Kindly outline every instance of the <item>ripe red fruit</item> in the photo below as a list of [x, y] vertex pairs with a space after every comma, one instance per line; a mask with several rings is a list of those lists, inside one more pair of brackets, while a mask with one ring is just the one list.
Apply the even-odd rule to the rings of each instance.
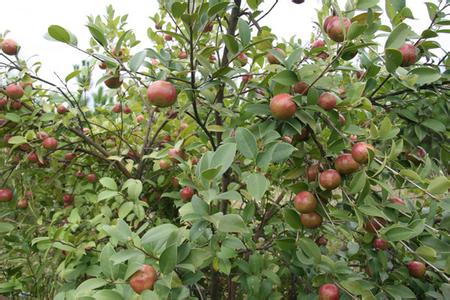
[[11, 189], [7, 188], [2, 188], [4, 189], [0, 189], [0, 202], [7, 202], [12, 200], [13, 198], [13, 193]]
[[318, 174], [319, 174], [320, 164], [316, 163], [308, 167], [306, 171], [306, 178], [308, 182], [311, 182], [316, 181]]
[[270, 109], [273, 116], [277, 119], [282, 120], [286, 120], [291, 118], [295, 113], [297, 109], [297, 107], [295, 103], [292, 99], [291, 95], [286, 93], [282, 93], [273, 97], [270, 103]]
[[180, 196], [182, 200], [186, 202], [189, 201], [190, 201], [194, 194], [194, 190], [190, 187], [186, 186], [180, 192]]
[[7, 106], [8, 100], [7, 98], [0, 98], [0, 109], [2, 109]]
[[340, 296], [339, 288], [334, 284], [327, 283], [327, 284], [322, 285], [319, 290], [319, 300], [339, 300]]
[[27, 152], [31, 150], [31, 146], [29, 144], [25, 143], [24, 143], [20, 145], [19, 148], [21, 150]]
[[64, 159], [67, 161], [70, 161], [76, 158], [76, 154], [74, 153], [67, 153], [64, 155]]
[[318, 214], [316, 212], [313, 212], [309, 213], [305, 213], [301, 214], [300, 219], [301, 222], [304, 227], [313, 229], [319, 227], [322, 223], [322, 217]]
[[85, 175], [81, 170], [77, 170], [79, 171], [76, 171], [74, 175], [79, 178], [81, 178], [85, 176]]
[[307, 95], [309, 90], [309, 85], [306, 83], [302, 81], [295, 83], [293, 87], [294, 92], [303, 95]]
[[373, 241], [373, 247], [377, 250], [384, 250], [388, 248], [389, 247], [389, 243], [383, 239], [381, 238], [375, 238]]
[[41, 131], [37, 133], [37, 135], [40, 140], [44, 140], [49, 137], [48, 133], [44, 132], [45, 131]]
[[253, 77], [251, 74], [247, 74], [242, 76], [242, 81], [243, 83], [247, 83], [254, 78]]
[[327, 33], [327, 28], [331, 21], [339, 17], [335, 16], [329, 16], [327, 17], [326, 17], [323, 24], [323, 28], [326, 33]]
[[28, 202], [27, 198], [24, 198], [20, 199], [17, 203], [17, 208], [24, 209], [26, 209], [28, 206]]
[[35, 163], [39, 161], [38, 156], [36, 153], [37, 152], [30, 152], [27, 156], [27, 160], [32, 163]]
[[335, 170], [333, 169], [329, 169], [324, 171], [319, 175], [319, 182], [321, 186], [327, 190], [332, 190], [336, 188], [340, 185], [341, 181], [341, 177], [339, 173]]
[[142, 123], [145, 119], [144, 115], [138, 115], [137, 117], [136, 115], [136, 120], [138, 123]]
[[358, 170], [360, 166], [360, 164], [354, 160], [351, 154], [343, 154], [339, 156], [338, 156], [335, 161], [335, 169], [341, 174], [345, 175], [350, 174]]
[[22, 102], [19, 100], [14, 100], [13, 102], [12, 100], [11, 107], [12, 109], [16, 110], [20, 110], [22, 107]]
[[163, 160], [165, 159], [159, 161], [159, 165], [160, 169], [166, 170], [170, 168], [171, 166], [171, 162], [168, 160]]
[[335, 108], [336, 106], [337, 98], [334, 94], [327, 92], [323, 92], [319, 97], [318, 101], [318, 105], [324, 109], [325, 110], [331, 110]]
[[203, 30], [204, 33], [211, 32], [213, 29], [214, 24], [212, 22], [208, 22], [205, 26]]
[[68, 110], [66, 106], [62, 104], [58, 105], [57, 109], [57, 113], [60, 114], [64, 114], [68, 112]]
[[88, 174], [86, 178], [89, 183], [93, 183], [97, 181], [97, 177], [95, 173], [92, 173]]
[[316, 40], [311, 44], [311, 49], [319, 48], [324, 47], [325, 47], [325, 41], [320, 39]]
[[415, 64], [417, 59], [417, 51], [416, 47], [412, 44], [408, 43], [406, 43], [398, 50], [401, 52], [402, 56], [402, 61], [401, 66], [404, 67], [406, 67]]
[[58, 143], [56, 139], [52, 137], [48, 137], [43, 140], [42, 144], [45, 149], [52, 150], [56, 149], [58, 145]]
[[167, 34], [164, 35], [164, 40], [167, 41], [172, 41], [172, 39], [173, 39], [171, 35]]
[[317, 205], [317, 201], [313, 194], [307, 191], [302, 191], [297, 194], [294, 199], [294, 205], [297, 211], [301, 212], [302, 213], [308, 213], [312, 212], [316, 209]]
[[306, 141], [308, 139], [310, 134], [310, 130], [306, 127], [305, 127], [303, 128], [302, 129], [301, 134], [297, 134], [293, 136], [293, 143], [301, 142], [302, 141]]
[[107, 87], [111, 89], [115, 89], [119, 88], [122, 84], [122, 80], [121, 80], [120, 76], [114, 76], [105, 80], [104, 83]]
[[171, 183], [173, 188], [178, 188], [180, 185], [178, 179], [174, 176], [173, 178], [172, 176]]
[[140, 294], [144, 291], [148, 289], [152, 289], [154, 284], [155, 283], [157, 279], [157, 275], [156, 271], [152, 266], [148, 265], [144, 265], [135, 273], [134, 273], [130, 279], [129, 283], [131, 287], [136, 293]]
[[175, 87], [169, 82], [161, 80], [159, 80], [150, 84], [147, 90], [147, 96], [150, 103], [156, 106], [161, 107], [167, 107], [173, 105], [177, 99], [177, 92]]
[[192, 157], [191, 161], [192, 165], [197, 165], [198, 163], [198, 158], [196, 157]]
[[178, 55], [178, 58], [181, 59], [186, 59], [188, 56], [186, 51], [180, 51]]
[[103, 61], [99, 64], [99, 68], [103, 70], [107, 69], [107, 64]]
[[19, 99], [24, 95], [24, 91], [22, 87], [18, 84], [11, 84], [7, 86], [5, 91], [7, 96], [12, 99], [15, 100]]
[[374, 150], [373, 146], [364, 142], [361, 142], [354, 144], [352, 148], [352, 156], [355, 161], [362, 164], [367, 163], [369, 155], [368, 149]]
[[[280, 64], [280, 62], [277, 57], [270, 52], [265, 56], [270, 64]], [[274, 51], [278, 52], [280, 55], [280, 56], [284, 57], [285, 55], [284, 51], [280, 48], [274, 48]]]
[[423, 278], [426, 272], [426, 265], [423, 263], [419, 261], [410, 261], [409, 263], [408, 261], [407, 267], [410, 275], [416, 278]]
[[403, 205], [405, 205], [405, 201], [399, 197], [394, 196], [394, 197], [389, 198], [389, 201], [394, 204]]
[[70, 194], [66, 194], [64, 195], [63, 196], [63, 201], [65, 206], [71, 205], [72, 204], [74, 200], [74, 196]]
[[238, 54], [237, 59], [239, 62], [241, 66], [245, 66], [248, 62], [248, 58], [246, 54], [242, 52]]
[[284, 142], [291, 144], [292, 142], [292, 137], [287, 135], [286, 135], [281, 138]]
[[321, 236], [320, 237], [315, 240], [317, 241], [315, 241], [318, 246], [326, 246], [328, 242], [328, 241], [323, 235]]
[[5, 54], [10, 55], [16, 55], [18, 52], [18, 46], [16, 42], [14, 40], [10, 39], [5, 39], [1, 44], [2, 50]]
[[416, 155], [421, 158], [424, 158], [427, 154], [426, 150], [422, 147], [418, 146], [416, 151]]
[[177, 148], [172, 148], [168, 150], [168, 156], [172, 162], [178, 162], [180, 158], [181, 159], [184, 160], [185, 156], [184, 152], [181, 149]]
[[112, 109], [113, 112], [116, 113], [120, 113], [122, 111], [122, 107], [121, 103], [115, 103]]
[[384, 226], [385, 222], [384, 219], [378, 218], [370, 218], [364, 225], [364, 227], [368, 232], [375, 233]]
[[326, 31], [328, 35], [333, 41], [340, 42], [344, 41], [345, 36], [349, 29], [351, 25], [351, 21], [348, 18], [344, 17], [343, 18], [335, 17], [330, 20], [327, 26]]
[[29, 191], [28, 190], [25, 194], [25, 198], [30, 199], [33, 197], [33, 192]]
[[132, 112], [131, 108], [127, 105], [126, 104], [123, 110], [124, 114], [130, 114]]

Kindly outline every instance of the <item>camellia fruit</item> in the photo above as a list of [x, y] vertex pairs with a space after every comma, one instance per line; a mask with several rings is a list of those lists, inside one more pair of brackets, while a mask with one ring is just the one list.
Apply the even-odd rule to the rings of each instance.
[[97, 177], [95, 173], [91, 173], [87, 175], [86, 178], [89, 183], [93, 183], [97, 181]]
[[131, 287], [136, 293], [140, 294], [144, 291], [148, 289], [153, 289], [153, 287], [157, 279], [157, 275], [156, 271], [152, 266], [148, 265], [143, 265], [140, 269], [131, 276], [129, 283]]
[[361, 164], [367, 163], [369, 155], [368, 149], [374, 150], [373, 146], [364, 142], [360, 142], [355, 144], [352, 147], [352, 152], [351, 152], [353, 159], [357, 162]]
[[309, 138], [310, 134], [310, 131], [308, 127], [303, 127], [301, 131], [301, 134], [297, 134], [293, 136], [293, 143], [302, 142], [300, 141], [305, 141]]
[[358, 170], [360, 166], [360, 164], [354, 160], [351, 154], [346, 153], [341, 155], [336, 158], [335, 163], [335, 168], [340, 174], [347, 175], [352, 173]]
[[333, 41], [338, 42], [343, 42], [346, 34], [351, 26], [351, 20], [345, 17], [341, 18], [337, 17], [336, 18], [332, 18], [327, 25], [326, 31], [328, 35]]
[[2, 41], [1, 46], [3, 52], [8, 55], [15, 55], [18, 53], [18, 49], [19, 49], [17, 44], [14, 40], [10, 39], [6, 39]]
[[331, 21], [332, 21], [338, 18], [337, 16], [329, 16], [327, 17], [326, 17], [323, 24], [323, 28], [326, 33], [327, 33], [327, 28]]
[[160, 169], [166, 170], [170, 168], [171, 166], [171, 162], [168, 160], [164, 159], [159, 161], [159, 165]]
[[120, 113], [122, 110], [122, 104], [120, 103], [115, 103], [112, 109], [113, 112], [116, 113]]
[[294, 116], [297, 109], [297, 107], [295, 103], [292, 99], [291, 95], [286, 93], [282, 93], [273, 97], [270, 103], [270, 109], [273, 116], [277, 119], [281, 120], [285, 120], [289, 119], [293, 116]]
[[7, 96], [12, 99], [15, 100], [19, 99], [24, 95], [24, 91], [22, 87], [18, 84], [11, 84], [7, 86], [5, 91]]
[[[266, 55], [268, 62], [271, 64], [280, 64], [280, 62], [276, 56], [275, 58], [275, 55], [270, 52]], [[274, 48], [274, 51], [278, 52], [280, 55], [280, 56], [284, 57], [285, 55], [284, 51], [280, 48]]]
[[293, 87], [294, 92], [303, 95], [307, 95], [309, 90], [309, 85], [306, 83], [302, 81], [295, 83]]
[[164, 40], [167, 41], [172, 41], [172, 39], [173, 39], [171, 35], [167, 34], [164, 35]]
[[241, 66], [245, 66], [248, 62], [248, 56], [244, 53], [242, 52], [238, 54], [237, 59], [239, 62]]
[[27, 156], [27, 160], [32, 163], [35, 163], [39, 161], [38, 154], [37, 156], [36, 152], [32, 151], [34, 152], [30, 152]]
[[384, 226], [385, 222], [384, 219], [378, 218], [370, 218], [364, 225], [364, 227], [368, 232], [375, 233]]
[[335, 170], [333, 169], [329, 169], [320, 173], [319, 178], [319, 182], [321, 186], [327, 190], [332, 190], [338, 187], [341, 183], [341, 177], [339, 173]]
[[12, 200], [13, 198], [13, 191], [11, 189], [7, 188], [2, 188], [4, 189], [0, 189], [0, 202], [8, 202]]
[[136, 117], [136, 121], [139, 123], [141, 123], [145, 121], [145, 119], [144, 115], [140, 114], [142, 115], [137, 115]]
[[318, 105], [325, 110], [331, 110], [335, 108], [336, 107], [337, 97], [333, 94], [329, 92], [323, 92], [319, 97], [318, 101]]
[[405, 205], [405, 201], [399, 197], [394, 196], [394, 197], [389, 198], [389, 201], [394, 204], [403, 205]]
[[17, 208], [24, 209], [26, 209], [28, 206], [28, 200], [27, 198], [24, 198], [20, 199], [17, 203]]
[[58, 145], [58, 143], [56, 139], [52, 137], [48, 137], [43, 140], [42, 144], [45, 149], [52, 150], [56, 149]]
[[172, 148], [168, 150], [168, 156], [172, 162], [178, 162], [180, 158], [181, 159], [183, 160], [185, 159], [185, 155], [183, 151], [181, 149], [177, 148]]
[[186, 59], [188, 56], [186, 51], [180, 51], [178, 55], [178, 58], [181, 59]]
[[312, 212], [316, 209], [317, 205], [317, 201], [313, 194], [307, 191], [302, 191], [297, 194], [294, 199], [294, 206], [298, 212], [303, 213], [308, 213]]
[[254, 78], [253, 77], [251, 74], [246, 74], [242, 76], [242, 81], [243, 83], [247, 83]]
[[326, 45], [324, 40], [320, 39], [316, 40], [311, 44], [311, 49], [325, 47], [325, 45]]
[[57, 113], [60, 114], [64, 114], [68, 112], [68, 110], [65, 105], [61, 104], [59, 105], [58, 105], [57, 109]]
[[63, 195], [63, 201], [65, 206], [71, 205], [74, 201], [74, 196], [70, 194], [67, 194]]
[[173, 105], [177, 99], [177, 93], [176, 88], [169, 82], [160, 80], [154, 82], [150, 84], [147, 90], [147, 96], [150, 103], [156, 106], [161, 107], [167, 107]]
[[328, 283], [323, 285], [322, 285], [319, 290], [319, 300], [339, 300], [340, 296], [339, 288], [334, 284]]
[[389, 243], [383, 239], [381, 238], [375, 238], [373, 242], [373, 247], [377, 250], [385, 250], [389, 247]]
[[416, 278], [423, 278], [426, 272], [426, 265], [423, 263], [419, 261], [410, 261], [409, 263], [408, 261], [407, 267], [410, 275]]
[[123, 109], [124, 114], [128, 114], [132, 113], [132, 111], [130, 107], [126, 104], [125, 103], [125, 107]]
[[306, 178], [308, 182], [311, 182], [316, 181], [318, 175], [320, 170], [320, 164], [316, 163], [308, 167], [306, 171]]
[[194, 190], [190, 187], [186, 186], [180, 192], [180, 197], [184, 202], [190, 201], [194, 194]]
[[74, 153], [67, 153], [64, 155], [64, 159], [67, 161], [70, 161], [76, 158], [76, 154]]
[[318, 214], [316, 212], [313, 212], [309, 213], [305, 213], [301, 214], [300, 219], [301, 222], [304, 227], [312, 229], [319, 227], [322, 223], [322, 217]]
[[407, 67], [412, 65], [416, 63], [417, 57], [417, 50], [415, 46], [414, 45], [409, 43], [405, 43], [399, 50], [401, 52], [402, 56], [402, 61], [401, 66], [403, 67]]
[[104, 83], [107, 87], [111, 89], [115, 89], [119, 88], [122, 84], [122, 80], [121, 80], [120, 76], [114, 76], [105, 80]]

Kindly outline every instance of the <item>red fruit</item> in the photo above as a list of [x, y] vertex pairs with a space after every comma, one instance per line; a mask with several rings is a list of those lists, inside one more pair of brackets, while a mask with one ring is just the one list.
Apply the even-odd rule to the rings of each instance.
[[178, 179], [176, 177], [172, 177], [171, 182], [173, 188], [178, 188], [180, 185]]
[[103, 70], [107, 69], [107, 64], [103, 61], [99, 64], [99, 68]]
[[286, 135], [281, 138], [284, 142], [291, 144], [292, 142], [292, 137]]
[[301, 82], [297, 82], [293, 87], [294, 92], [303, 95], [307, 95], [309, 90], [309, 85], [306, 83], [302, 81]]
[[154, 82], [149, 85], [147, 92], [147, 96], [150, 103], [156, 106], [161, 107], [167, 107], [173, 105], [177, 99], [177, 93], [176, 88], [169, 82], [160, 80]]
[[198, 158], [196, 157], [192, 157], [191, 161], [192, 165], [197, 165], [198, 163]]
[[215, 55], [213, 54], [212, 53], [209, 57], [209, 61], [212, 63], [213, 63], [217, 60]]
[[[280, 64], [280, 62], [277, 57], [275, 57], [270, 51], [266, 56], [269, 63], [272, 64]], [[284, 51], [280, 48], [274, 48], [273, 50], [279, 53], [280, 55], [280, 56], [284, 57], [285, 55]]]
[[415, 64], [417, 59], [417, 50], [415, 46], [412, 44], [406, 43], [398, 50], [401, 52], [402, 56], [402, 61], [401, 66], [404, 67], [406, 67]]
[[2, 109], [7, 106], [8, 100], [7, 98], [0, 98], [0, 109]]
[[22, 143], [19, 147], [19, 149], [25, 152], [27, 152], [31, 150], [31, 146], [29, 144], [25, 143], [23, 145]]
[[122, 110], [122, 104], [120, 103], [115, 103], [112, 109], [113, 112], [116, 113], [120, 113]]
[[186, 129], [187, 127], [188, 129], [189, 124], [185, 122], [181, 122], [179, 128], [180, 131], [182, 131]]
[[144, 291], [148, 289], [153, 289], [153, 286], [156, 281], [158, 276], [157, 275], [156, 271], [152, 266], [148, 265], [143, 265], [137, 272], [132, 275], [129, 282], [131, 287], [136, 293], [140, 294]]
[[292, 99], [291, 95], [286, 93], [282, 93], [273, 97], [270, 103], [270, 109], [273, 116], [277, 119], [282, 120], [286, 120], [291, 118], [295, 113], [297, 109], [297, 107], [295, 103]]
[[381, 238], [375, 238], [373, 241], [373, 247], [377, 250], [385, 250], [389, 247], [389, 243], [383, 239]]
[[126, 104], [123, 110], [124, 114], [130, 114], [132, 112], [131, 108], [127, 105]]
[[302, 213], [308, 213], [312, 212], [316, 209], [317, 205], [317, 201], [313, 194], [307, 191], [302, 191], [297, 194], [294, 199], [294, 205], [297, 211], [301, 212]]
[[97, 181], [97, 177], [95, 173], [92, 173], [88, 174], [86, 178], [89, 183], [93, 183]]
[[42, 144], [45, 149], [52, 150], [56, 149], [58, 145], [58, 143], [56, 139], [52, 137], [48, 137], [43, 140]]
[[61, 104], [59, 105], [58, 105], [57, 109], [57, 113], [60, 114], [64, 114], [68, 112], [68, 110], [65, 105]]
[[64, 159], [67, 161], [70, 161], [76, 158], [76, 154], [74, 153], [67, 153], [64, 155]]
[[350, 135], [350, 139], [352, 142], [356, 142], [357, 140], [357, 136], [355, 135]]
[[339, 124], [342, 126], [344, 126], [346, 122], [346, 119], [344, 115], [340, 114], [339, 115]]
[[360, 142], [353, 145], [351, 154], [352, 154], [353, 159], [357, 162], [363, 164], [363, 163], [367, 163], [369, 155], [368, 149], [374, 150], [373, 146], [364, 142]]
[[350, 174], [358, 170], [360, 166], [360, 164], [354, 160], [351, 154], [343, 154], [339, 156], [338, 156], [335, 161], [335, 169], [341, 174], [345, 175]]
[[26, 209], [28, 206], [28, 200], [25, 198], [20, 199], [17, 203], [17, 207], [21, 209]]
[[399, 197], [394, 196], [394, 197], [389, 198], [389, 201], [394, 204], [403, 205], [405, 205], [405, 201]]
[[12, 99], [15, 100], [19, 99], [24, 95], [24, 91], [22, 87], [18, 84], [11, 84], [7, 86], [5, 91], [7, 96]]
[[332, 21], [338, 18], [337, 16], [330, 16], [326, 17], [323, 24], [323, 28], [326, 33], [327, 33], [327, 28], [328, 26], [331, 22]]
[[308, 167], [306, 171], [306, 177], [308, 182], [311, 182], [316, 181], [317, 177], [319, 173], [320, 168], [320, 164], [316, 163]]
[[320, 237], [316, 239], [316, 244], [319, 246], [326, 246], [328, 242], [328, 241], [323, 235], [321, 236]]
[[9, 141], [12, 137], [12, 135], [10, 134], [5, 134], [3, 137], [3, 141], [6, 143], [10, 142]]
[[155, 29], [160, 30], [162, 29], [162, 25], [158, 23], [159, 24], [155, 24]]
[[318, 105], [324, 109], [325, 110], [331, 110], [335, 108], [336, 106], [337, 97], [333, 94], [328, 92], [323, 92], [319, 97], [318, 101]]
[[131, 159], [135, 159], [139, 158], [139, 153], [137, 153], [137, 152], [133, 150], [129, 150], [127, 153], [127, 157]]
[[294, 143], [302, 141], [306, 141], [309, 137], [310, 133], [310, 130], [306, 127], [304, 127], [301, 132], [301, 134], [298, 134], [294, 135], [293, 140]]
[[184, 160], [185, 156], [184, 152], [181, 149], [177, 148], [172, 148], [168, 150], [168, 156], [172, 162], [177, 162], [180, 160], [178, 159]]
[[2, 188], [4, 189], [0, 189], [0, 202], [7, 202], [12, 200], [13, 198], [13, 193], [11, 189], [7, 188]]
[[70, 194], [66, 194], [64, 195], [63, 196], [63, 201], [65, 206], [70, 205], [72, 204], [74, 200], [74, 196]]
[[74, 175], [79, 178], [81, 178], [85, 176], [85, 175], [81, 170], [77, 170], [79, 171], [76, 171]]
[[356, 76], [358, 80], [362, 80], [366, 74], [367, 73], [361, 70], [357, 70], [359, 71], [356, 71]]
[[166, 170], [170, 168], [171, 166], [171, 162], [168, 160], [161, 160], [160, 159], [159, 164], [160, 169]]
[[36, 152], [32, 152], [27, 155], [27, 160], [32, 163], [35, 163], [39, 161], [38, 154], [37, 156]]
[[119, 88], [122, 84], [122, 80], [121, 80], [120, 76], [114, 76], [105, 80], [104, 83], [107, 87], [111, 89], [115, 89]]
[[427, 154], [426, 150], [423, 148], [422, 147], [418, 146], [416, 151], [416, 155], [421, 158], [424, 158]]
[[180, 51], [178, 55], [178, 58], [181, 59], [186, 59], [188, 56], [186, 51]]
[[40, 140], [44, 140], [49, 137], [48, 133], [44, 132], [45, 131], [41, 131], [37, 133], [37, 135]]
[[14, 100], [13, 102], [12, 100], [11, 107], [12, 109], [16, 110], [20, 110], [22, 107], [22, 102], [19, 100]]
[[329, 169], [327, 170], [322, 172], [319, 176], [319, 181], [321, 186], [327, 190], [332, 190], [336, 188], [340, 185], [341, 181], [341, 177], [339, 173], [335, 170], [333, 169]]
[[239, 62], [241, 66], [245, 66], [248, 62], [248, 58], [246, 54], [242, 52], [238, 54], [237, 59]]
[[213, 25], [215, 25], [211, 22], [208, 22], [205, 26], [204, 30], [203, 31], [204, 33], [211, 32], [213, 29]]
[[309, 213], [305, 213], [301, 214], [300, 219], [300, 220], [304, 227], [313, 229], [319, 227], [322, 223], [322, 217], [318, 214], [316, 212], [313, 212]]
[[247, 83], [254, 78], [253, 77], [251, 74], [247, 74], [242, 76], [242, 81], [243, 83]]
[[136, 116], [136, 120], [139, 124], [140, 123], [144, 122], [145, 118], [144, 115], [140, 115]]
[[334, 284], [332, 284], [328, 283], [321, 286], [319, 290], [319, 300], [339, 300], [340, 296], [339, 288]]
[[171, 35], [167, 34], [164, 35], [164, 40], [167, 41], [172, 41], [172, 39], [173, 39]]
[[375, 233], [384, 226], [385, 222], [384, 219], [378, 218], [370, 218], [364, 225], [364, 227], [368, 232]]
[[326, 45], [324, 40], [318, 39], [319, 40], [315, 40], [311, 45], [311, 49], [318, 48], [326, 47], [324, 46]]
[[33, 192], [29, 191], [28, 190], [25, 194], [25, 198], [30, 199], [33, 197]]
[[190, 201], [194, 194], [194, 190], [190, 187], [186, 186], [180, 192], [180, 196], [182, 200], [186, 202], [189, 201]]
[[337, 18], [332, 18], [328, 24], [327, 27], [326, 31], [328, 35], [333, 41], [340, 42], [344, 41], [345, 36], [349, 29], [351, 25], [351, 21], [347, 18], [343, 17], [344, 18], [335, 17]]
[[16, 42], [14, 40], [10, 39], [5, 39], [1, 44], [2, 50], [5, 54], [10, 55], [16, 55], [18, 52], [18, 46]]
[[423, 278], [426, 272], [426, 265], [423, 263], [419, 261], [410, 261], [409, 263], [408, 261], [407, 267], [410, 275], [416, 278]]

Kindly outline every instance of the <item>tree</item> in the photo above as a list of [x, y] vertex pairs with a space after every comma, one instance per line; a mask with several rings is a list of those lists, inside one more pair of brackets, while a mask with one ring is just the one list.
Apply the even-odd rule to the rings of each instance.
[[[92, 36], [88, 49], [79, 48], [76, 37], [68, 30], [55, 24], [48, 27], [48, 37], [85, 53], [89, 58], [56, 83], [41, 77], [38, 64], [30, 65], [20, 52], [20, 45], [4, 35], [0, 66], [2, 80], [0, 109], [2, 142], [0, 199], [1, 271], [0, 294], [13, 297], [45, 299], [318, 299], [379, 299], [446, 299], [450, 297], [449, 181], [448, 174], [449, 62], [447, 52], [441, 55], [439, 40], [448, 32], [447, 1], [426, 3], [431, 22], [427, 30], [418, 33], [403, 21], [414, 17], [404, 1], [350, 1], [344, 10], [333, 1], [325, 0], [317, 18], [317, 31], [308, 43], [295, 38], [281, 42], [261, 21], [278, 4], [276, 0], [268, 12], [260, 9], [261, 0], [193, 1], [160, 0], [161, 11], [152, 17], [156, 27], [148, 29], [149, 41], [138, 41], [126, 23], [127, 15], [117, 16], [111, 6], [104, 17], [89, 17], [87, 27]], [[98, 66], [105, 75], [94, 84], [92, 73]], [[390, 24], [382, 24], [381, 14], [387, 14]]]

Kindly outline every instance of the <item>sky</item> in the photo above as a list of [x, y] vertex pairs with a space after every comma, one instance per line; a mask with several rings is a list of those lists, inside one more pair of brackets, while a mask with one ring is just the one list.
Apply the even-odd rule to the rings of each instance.
[[[158, 11], [157, 0], [97, 0], [90, 1], [84, 0], [74, 1], [41, 0], [37, 1], [8, 1], [2, 4], [2, 11], [0, 31], [10, 30], [9, 37], [15, 39], [22, 47], [20, 55], [33, 61], [40, 60], [43, 64], [40, 75], [46, 78], [55, 79], [54, 72], [63, 77], [72, 71], [72, 65], [80, 62], [87, 56], [64, 44], [46, 40], [44, 36], [49, 25], [56, 24], [68, 29], [78, 37], [78, 45], [82, 48], [87, 48], [89, 42], [90, 34], [85, 25], [87, 21], [87, 15], [105, 14], [105, 8], [108, 4], [112, 4], [119, 15], [128, 14], [129, 28], [133, 29], [138, 38], [143, 41], [142, 47], [148, 46], [148, 39], [146, 35], [146, 29], [150, 26], [155, 26], [149, 17]], [[288, 0], [280, 0], [279, 3], [269, 16], [264, 19], [263, 25], [269, 25], [277, 36], [287, 39], [295, 35], [305, 41], [309, 41], [314, 26], [313, 22], [316, 18], [316, 9], [320, 7], [322, 0], [305, 0], [305, 4], [297, 5]], [[417, 19], [414, 23], [414, 29], [418, 34], [429, 25], [429, 19], [424, 1], [414, 0], [407, 0], [407, 4]], [[263, 8], [267, 9], [273, 4], [275, 0], [264, 0]], [[380, 4], [384, 5], [384, 0], [380, 0]], [[450, 44], [445, 41], [446, 47]]]

